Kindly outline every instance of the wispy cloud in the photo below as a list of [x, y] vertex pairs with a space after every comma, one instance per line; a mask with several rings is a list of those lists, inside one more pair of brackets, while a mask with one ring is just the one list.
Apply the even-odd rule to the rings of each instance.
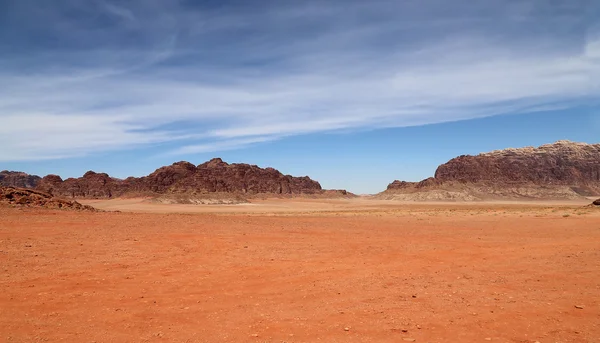
[[101, 0], [99, 0], [102, 7], [107, 11], [112, 14], [123, 19], [131, 22], [135, 22], [137, 21], [135, 16], [132, 11], [127, 8], [123, 7]]
[[256, 144], [276, 140], [276, 136], [262, 136], [257, 137], [216, 141], [213, 141], [209, 143], [182, 146], [168, 153], [168, 155], [178, 155], [195, 154], [208, 152], [232, 150], [247, 147]]
[[561, 5], [541, 5], [533, 0], [524, 2], [490, 1], [476, 5], [469, 1], [448, 2], [435, 0], [418, 2], [378, 1], [339, 1], [273, 2], [266, 9], [225, 3], [216, 7], [184, 6], [178, 3], [153, 0], [127, 2], [127, 8], [114, 1], [105, 0], [86, 5], [74, 0], [29, 11], [25, 0], [7, 6], [6, 10], [15, 20], [0, 25], [0, 30], [0, 78], [0, 160], [30, 160], [78, 156], [100, 151], [124, 149], [176, 141], [180, 144], [172, 153], [187, 154], [241, 148], [290, 136], [319, 132], [419, 125], [505, 114], [525, 113], [550, 108], [566, 108], [597, 101], [600, 97], [600, 36], [595, 29], [600, 23], [586, 15], [595, 5], [576, 1]]

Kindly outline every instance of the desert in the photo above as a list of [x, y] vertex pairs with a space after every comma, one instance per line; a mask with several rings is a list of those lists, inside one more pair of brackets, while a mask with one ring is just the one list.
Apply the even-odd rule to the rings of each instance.
[[600, 14], [600, 0], [482, 0], [366, 0], [241, 1], [237, 0], [0, 0], [0, 343], [488, 343], [600, 343]]
[[[196, 167], [187, 161], [160, 168], [148, 177], [121, 179], [90, 171], [80, 178], [39, 177], [20, 172], [2, 171], [0, 199], [0, 310], [1, 340], [8, 342], [355, 342], [594, 342], [600, 338], [600, 266], [600, 205], [593, 192], [597, 187], [597, 146], [560, 142], [537, 149], [496, 152], [490, 156], [518, 156], [523, 173], [506, 174], [504, 164], [515, 166], [515, 162], [489, 162], [489, 155], [453, 159], [453, 179], [476, 176], [478, 170], [455, 165], [465, 160], [482, 165], [486, 176], [492, 171], [508, 178], [494, 177], [483, 183], [479, 180], [443, 181], [432, 179], [414, 184], [395, 181], [382, 193], [363, 197], [341, 190], [327, 191], [309, 177], [297, 178], [269, 168], [211, 160]], [[524, 174], [533, 163], [542, 180], [509, 177]], [[501, 193], [508, 185], [538, 191]], [[460, 196], [448, 196], [448, 189], [458, 190]]]
[[59, 210], [30, 207], [0, 207], [0, 256], [2, 275], [0, 290], [2, 342], [78, 341], [91, 342], [398, 342], [406, 341], [421, 342], [594, 342], [600, 335], [599, 288], [600, 210], [583, 202], [410, 203], [357, 199], [287, 199], [257, 200], [253, 205], [174, 205], [150, 203], [141, 199], [85, 200], [81, 202], [107, 210], [100, 212]]

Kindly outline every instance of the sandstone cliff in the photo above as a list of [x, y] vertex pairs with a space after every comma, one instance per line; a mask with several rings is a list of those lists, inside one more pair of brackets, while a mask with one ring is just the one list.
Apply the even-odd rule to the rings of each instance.
[[326, 196], [351, 196], [344, 191], [327, 191], [322, 189], [319, 183], [307, 177], [296, 177], [285, 175], [273, 168], [261, 168], [255, 165], [243, 164], [229, 164], [217, 158], [196, 166], [184, 161], [175, 163], [169, 166], [161, 167], [149, 175], [139, 178], [131, 177], [124, 180], [113, 178], [104, 173], [87, 172], [82, 177], [63, 180], [58, 175], [47, 175], [36, 185], [39, 190], [63, 197], [82, 198], [105, 198], [129, 196], [153, 196], [160, 195], [164, 201], [183, 201], [191, 203], [203, 202], [207, 194], [213, 194], [217, 198], [225, 200], [223, 195], [229, 194], [236, 202], [242, 199], [239, 195], [250, 197], [258, 195], [303, 195]]
[[380, 198], [408, 200], [470, 200], [516, 198], [549, 199], [575, 198], [600, 194], [600, 144], [590, 144], [559, 141], [553, 144], [543, 145], [537, 148], [531, 147], [495, 151], [474, 156], [466, 155], [457, 157], [438, 167], [434, 177], [418, 182], [395, 181], [388, 185], [387, 190], [379, 195]]
[[21, 172], [9, 171], [5, 170], [0, 172], [0, 186], [12, 187], [23, 188], [35, 188], [41, 179], [38, 175], [30, 175], [26, 173]]

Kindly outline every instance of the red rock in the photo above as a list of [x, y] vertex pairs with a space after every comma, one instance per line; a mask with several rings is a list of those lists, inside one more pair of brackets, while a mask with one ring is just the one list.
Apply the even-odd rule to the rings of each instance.
[[75, 201], [60, 199], [49, 194], [34, 190], [9, 187], [2, 187], [0, 189], [0, 204], [6, 204], [15, 206], [47, 208], [52, 209], [59, 209], [85, 211], [98, 211], [91, 206], [83, 205]]
[[146, 195], [170, 195], [182, 194], [191, 195], [215, 193], [244, 194], [248, 196], [263, 194], [280, 195], [298, 195], [353, 196], [345, 191], [324, 191], [319, 183], [307, 177], [295, 177], [288, 175], [284, 175], [274, 168], [261, 168], [255, 165], [237, 163], [229, 164], [217, 158], [196, 166], [184, 161], [175, 163], [158, 169], [150, 175], [138, 178], [132, 177], [122, 180], [113, 178], [104, 173], [87, 172], [83, 177], [64, 180], [57, 176], [50, 175], [42, 179], [37, 188], [54, 195], [76, 198], [103, 198]]
[[508, 149], [479, 154], [475, 156], [465, 155], [457, 157], [438, 167], [434, 178], [430, 178], [417, 183], [409, 182], [395, 181], [388, 185], [386, 193], [409, 193], [443, 191], [475, 196], [479, 198], [489, 195], [499, 197], [557, 198], [595, 195], [600, 194], [600, 144], [590, 144], [559, 141], [553, 144], [544, 145], [537, 148], [529, 147], [517, 149]]
[[530, 183], [548, 185], [563, 185], [577, 187], [596, 191], [600, 190], [600, 144], [594, 144], [575, 143], [568, 141], [560, 141], [553, 144], [544, 145], [537, 148], [506, 149], [473, 156], [460, 156], [439, 167], [435, 174], [435, 179], [442, 182], [455, 181], [466, 183], [475, 183], [479, 182], [496, 184], [513, 183]]
[[23, 188], [35, 188], [41, 180], [40, 176], [34, 175], [30, 175], [26, 173], [21, 172], [9, 171], [5, 170], [0, 172], [0, 186], [14, 187]]
[[63, 181], [59, 176], [53, 175], [49, 175], [43, 178], [36, 189], [58, 196], [76, 198], [76, 197], [97, 198], [109, 198], [122, 193], [123, 189], [123, 184], [122, 180], [111, 178], [107, 173], [96, 173], [92, 171], [87, 171], [82, 178], [70, 178]]

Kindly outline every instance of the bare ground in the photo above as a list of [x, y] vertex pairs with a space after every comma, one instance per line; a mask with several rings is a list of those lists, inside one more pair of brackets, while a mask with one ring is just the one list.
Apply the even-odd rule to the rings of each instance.
[[[211, 211], [216, 213], [90, 213], [8, 208], [0, 208], [0, 342], [404, 342], [599, 342], [600, 334], [600, 210], [580, 208], [580, 204], [400, 204], [389, 202], [276, 200], [236, 206], [195, 206], [196, 211]], [[95, 202], [99, 208], [155, 212], [193, 212], [191, 205], [148, 204], [135, 200], [120, 200], [110, 203]]]

